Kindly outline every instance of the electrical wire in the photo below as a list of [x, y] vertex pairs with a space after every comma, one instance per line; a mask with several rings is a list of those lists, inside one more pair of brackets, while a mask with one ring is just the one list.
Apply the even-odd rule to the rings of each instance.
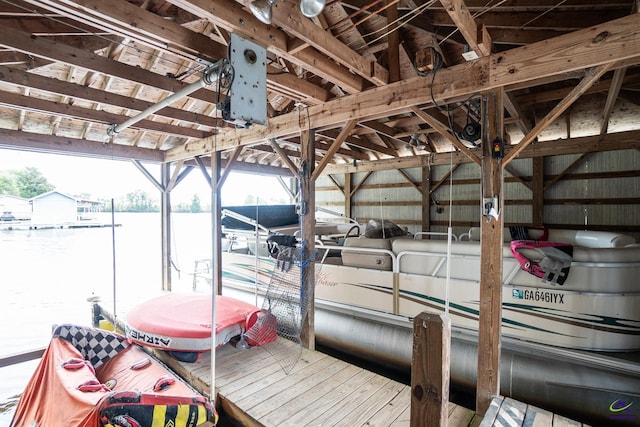
[[[402, 22], [398, 25], [391, 30], [370, 41], [365, 43], [365, 46], [369, 46], [392, 33], [393, 32], [398, 30], [403, 27], [436, 2], [438, 0], [430, 0], [430, 1], [409, 12], [408, 14], [393, 21], [389, 23], [381, 28], [371, 32], [362, 35], [363, 38], [377, 34], [377, 33], [397, 24], [395, 23]], [[348, 47], [352, 47], [355, 46], [355, 43], [351, 43]]]
[[[22, 4], [16, 3], [11, 0], [0, 0], [4, 3], [33, 14], [38, 15], [43, 18], [68, 27], [80, 32], [97, 37], [110, 43], [134, 50], [135, 52], [148, 55], [154, 58], [161, 58], [160, 54], [156, 53], [156, 49], [146, 50], [136, 45], [132, 45], [124, 43], [114, 38], [111, 38], [72, 24], [63, 20], [49, 15], [34, 9], [30, 9]], [[207, 64], [199, 64], [183, 72], [179, 73], [181, 77], [195, 74], [199, 70], [205, 68]], [[205, 60], [205, 58], [194, 58], [179, 52], [174, 51], [170, 51], [172, 55], [192, 61], [197, 61], [197, 59]], [[173, 64], [179, 67], [183, 64], [176, 60], [169, 59], [165, 57], [162, 60]], [[75, 19], [71, 17], [69, 19]]]

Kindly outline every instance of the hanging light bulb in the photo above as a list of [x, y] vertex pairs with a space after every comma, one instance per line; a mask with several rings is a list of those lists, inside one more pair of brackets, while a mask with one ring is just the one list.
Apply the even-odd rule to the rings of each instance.
[[300, 7], [301, 11], [304, 16], [309, 18], [313, 18], [319, 15], [323, 10], [325, 6], [326, 0], [300, 0]]
[[276, 0], [255, 0], [250, 3], [249, 7], [254, 16], [262, 22], [266, 24], [272, 24], [272, 7]]

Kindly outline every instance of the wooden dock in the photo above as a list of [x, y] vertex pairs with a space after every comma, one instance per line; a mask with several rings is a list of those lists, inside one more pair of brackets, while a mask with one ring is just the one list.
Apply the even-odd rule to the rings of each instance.
[[[319, 352], [303, 349], [301, 358], [287, 375], [276, 359], [263, 346], [240, 351], [231, 345], [226, 345], [216, 351], [216, 402], [226, 415], [246, 426], [350, 426], [392, 426], [397, 427], [410, 425], [410, 387], [395, 381]], [[210, 385], [210, 355], [205, 353], [197, 363], [186, 363], [180, 362], [159, 351], [161, 359], [202, 393], [209, 395]], [[480, 426], [481, 418], [472, 410], [449, 403], [449, 427]], [[277, 345], [293, 345], [286, 341]]]
[[556, 427], [588, 427], [588, 425], [570, 419], [534, 406], [526, 404], [510, 398], [506, 398], [502, 396], [498, 396], [493, 398], [490, 406], [485, 415], [480, 427], [515, 427], [520, 426], [543, 427], [551, 426]]

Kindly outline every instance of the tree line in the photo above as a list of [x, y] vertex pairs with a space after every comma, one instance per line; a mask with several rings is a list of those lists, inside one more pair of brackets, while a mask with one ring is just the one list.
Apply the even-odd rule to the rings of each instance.
[[[0, 195], [10, 195], [29, 199], [56, 189], [55, 186], [50, 183], [36, 167], [26, 167], [21, 170], [13, 170], [6, 173], [0, 174]], [[121, 212], [160, 212], [159, 199], [151, 197], [143, 190], [135, 190], [114, 201], [114, 210]], [[190, 212], [197, 213], [207, 211], [203, 207], [198, 195], [194, 194], [189, 203], [179, 203], [171, 207], [173, 212]], [[96, 201], [100, 202], [102, 211], [111, 211], [111, 199], [98, 198]], [[89, 193], [84, 193], [79, 195], [71, 195], [79, 199], [93, 200]]]

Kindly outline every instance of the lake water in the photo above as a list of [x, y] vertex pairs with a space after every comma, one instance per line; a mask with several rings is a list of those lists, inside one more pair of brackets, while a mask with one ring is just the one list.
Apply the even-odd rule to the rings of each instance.
[[[52, 325], [63, 323], [91, 324], [91, 308], [86, 299], [93, 295], [100, 296], [107, 307], [113, 307], [114, 279], [113, 242], [115, 241], [116, 257], [115, 261], [116, 309], [148, 298], [161, 290], [161, 219], [159, 213], [116, 213], [115, 239], [112, 238], [112, 228], [62, 229], [19, 231], [0, 230], [0, 325], [0, 355], [6, 355], [46, 346], [49, 341]], [[172, 217], [172, 259], [181, 272], [172, 271], [173, 290], [190, 290], [195, 259], [211, 258], [211, 217], [209, 213], [194, 214], [174, 213]], [[38, 360], [0, 369], [0, 427], [9, 426], [18, 397], [37, 365]], [[97, 219], [102, 223], [111, 224], [111, 214], [104, 213]]]

